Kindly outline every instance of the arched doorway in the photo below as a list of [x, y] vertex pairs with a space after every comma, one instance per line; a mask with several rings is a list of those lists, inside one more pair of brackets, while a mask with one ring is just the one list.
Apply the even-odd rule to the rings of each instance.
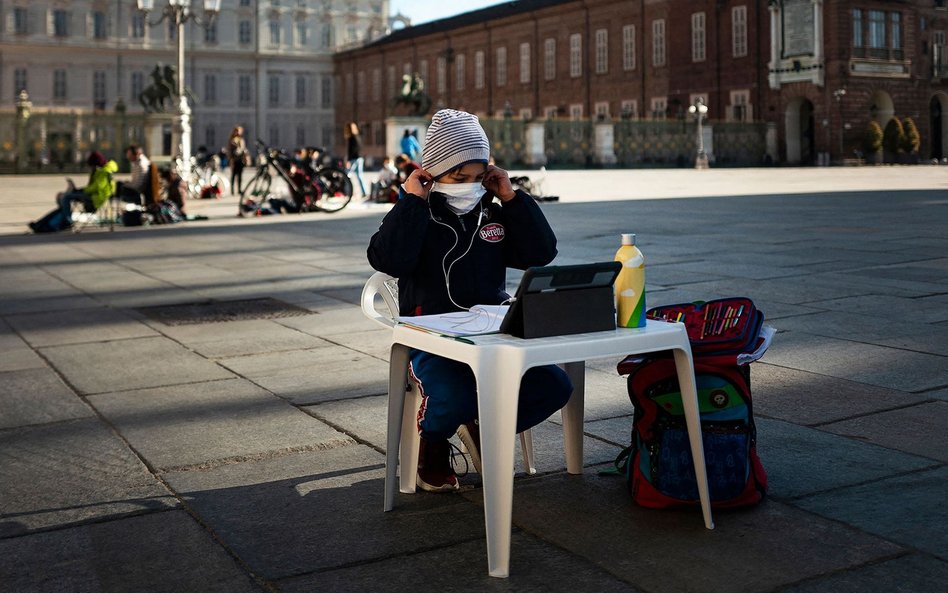
[[883, 130], [884, 130], [889, 121], [895, 114], [894, 104], [890, 95], [884, 91], [876, 91], [872, 94], [869, 109], [870, 118], [878, 123]]
[[946, 149], [948, 149], [948, 96], [939, 92], [933, 96], [930, 102], [929, 117], [929, 128], [931, 136], [931, 141], [930, 158], [935, 159], [941, 159], [946, 157]]
[[816, 156], [815, 145], [815, 124], [813, 115], [814, 109], [813, 103], [802, 96], [789, 101], [785, 115], [786, 149], [787, 163], [795, 165], [808, 165], [813, 164]]

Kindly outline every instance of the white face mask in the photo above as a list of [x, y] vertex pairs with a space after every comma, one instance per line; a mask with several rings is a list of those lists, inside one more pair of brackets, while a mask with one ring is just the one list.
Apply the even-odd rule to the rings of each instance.
[[446, 196], [448, 208], [460, 216], [473, 210], [481, 200], [487, 191], [479, 182], [450, 184], [434, 182], [430, 191], [442, 193]]

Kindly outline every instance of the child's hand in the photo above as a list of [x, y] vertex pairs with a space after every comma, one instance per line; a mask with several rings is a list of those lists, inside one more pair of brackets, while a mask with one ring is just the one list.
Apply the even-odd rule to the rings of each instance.
[[415, 195], [427, 200], [433, 181], [433, 177], [425, 170], [420, 168], [413, 171], [405, 181], [402, 186], [405, 192]]
[[483, 187], [503, 202], [511, 200], [515, 195], [508, 173], [504, 170], [489, 164], [483, 178], [482, 183]]

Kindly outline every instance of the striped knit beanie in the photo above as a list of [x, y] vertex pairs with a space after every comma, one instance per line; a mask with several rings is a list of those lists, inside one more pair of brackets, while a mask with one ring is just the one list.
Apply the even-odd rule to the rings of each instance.
[[490, 147], [488, 139], [476, 116], [472, 114], [451, 109], [442, 109], [435, 113], [425, 135], [422, 166], [427, 171], [436, 179], [455, 168], [470, 162], [480, 162], [487, 163], [490, 155]]

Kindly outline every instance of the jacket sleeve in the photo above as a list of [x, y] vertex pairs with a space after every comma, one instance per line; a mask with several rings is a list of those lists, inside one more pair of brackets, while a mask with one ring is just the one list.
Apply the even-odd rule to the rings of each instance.
[[409, 276], [418, 265], [430, 218], [428, 202], [414, 194], [405, 194], [403, 198], [398, 200], [383, 220], [377, 232], [372, 236], [367, 251], [368, 261], [373, 268], [397, 278]]
[[552, 262], [557, 254], [557, 241], [554, 233], [538, 204], [530, 195], [518, 189], [515, 198], [502, 204], [502, 217], [505, 227], [505, 262], [507, 266], [521, 270], [534, 266], [544, 266]]

